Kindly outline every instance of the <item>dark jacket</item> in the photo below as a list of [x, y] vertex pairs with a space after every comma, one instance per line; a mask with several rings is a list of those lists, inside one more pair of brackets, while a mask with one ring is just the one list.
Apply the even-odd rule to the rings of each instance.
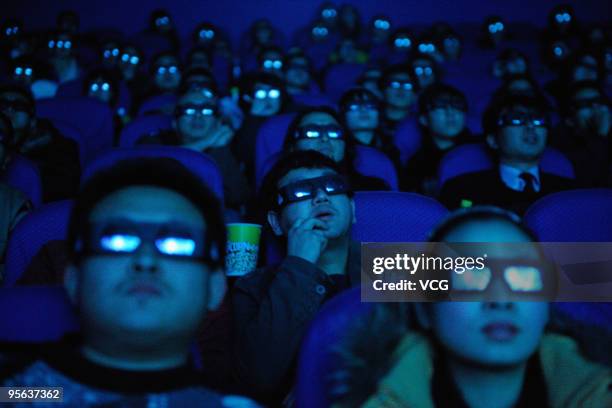
[[581, 187], [605, 187], [608, 180], [608, 174], [612, 160], [612, 145], [610, 142], [610, 134], [606, 137], [602, 137], [577, 131], [565, 125], [561, 125], [555, 129], [555, 132], [550, 142], [552, 146], [558, 149], [566, 155], [573, 164], [575, 169], [577, 182]]
[[41, 176], [43, 191], [43, 199], [45, 203], [74, 197], [78, 189], [81, 172], [78, 147], [75, 141], [61, 135], [49, 121], [40, 119], [38, 123], [35, 133], [30, 136], [18, 147], [21, 154], [36, 164]]
[[339, 292], [360, 283], [360, 246], [354, 243], [350, 246], [346, 275], [329, 276], [314, 264], [298, 257], [287, 257], [280, 264], [259, 269], [243, 277], [236, 282], [232, 297], [236, 338], [235, 351], [235, 369], [239, 381], [261, 396], [276, 397], [286, 394], [292, 384], [296, 358], [303, 337], [309, 325], [323, 303]]
[[428, 195], [436, 195], [437, 191], [438, 173], [438, 169], [440, 162], [444, 155], [457, 146], [468, 143], [475, 143], [480, 140], [473, 136], [467, 130], [457, 136], [453, 146], [443, 150], [438, 148], [430, 135], [425, 134], [422, 140], [422, 144], [418, 151], [411, 157], [407, 164], [403, 179], [402, 190], [413, 191]]
[[499, 206], [522, 215], [530, 205], [545, 195], [560, 191], [574, 188], [573, 180], [540, 171], [540, 191], [532, 193], [513, 190], [507, 187], [501, 179], [498, 168], [483, 171], [464, 174], [448, 180], [443, 186], [438, 200], [450, 209], [479, 204]]

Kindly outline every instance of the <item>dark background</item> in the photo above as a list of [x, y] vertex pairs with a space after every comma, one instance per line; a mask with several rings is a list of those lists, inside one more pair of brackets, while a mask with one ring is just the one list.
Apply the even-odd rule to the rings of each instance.
[[[211, 21], [225, 29], [234, 39], [257, 18], [267, 17], [280, 29], [289, 34], [311, 21], [322, 2], [316, 0], [143, 0], [1, 0], [4, 17], [19, 17], [24, 21], [26, 30], [53, 26], [58, 12], [65, 9], [73, 9], [80, 13], [82, 30], [102, 27], [119, 29], [128, 34], [136, 33], [145, 27], [150, 11], [156, 8], [164, 8], [170, 11], [181, 35], [188, 35], [198, 22]], [[555, 1], [551, 0], [403, 0], [355, 0], [347, 1], [337, 0], [334, 4], [352, 3], [358, 7], [364, 22], [377, 13], [388, 14], [395, 28], [401, 24], [418, 25], [444, 20], [455, 23], [481, 22], [487, 15], [498, 14], [510, 22], [525, 22], [541, 26], [545, 24], [548, 11], [555, 5], [565, 3], [573, 5], [580, 20], [608, 22], [612, 13], [612, 1], [606, 0]]]

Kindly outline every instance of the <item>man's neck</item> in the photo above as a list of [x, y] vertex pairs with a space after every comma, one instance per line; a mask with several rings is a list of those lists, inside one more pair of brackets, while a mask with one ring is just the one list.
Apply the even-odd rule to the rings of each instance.
[[538, 167], [539, 163], [539, 161], [538, 160], [528, 161], [522, 161], [507, 159], [502, 159], [504, 158], [500, 159], [500, 163], [507, 166], [515, 168], [521, 171], [527, 171], [532, 168], [534, 167]]
[[474, 408], [509, 408], [513, 406], [520, 397], [525, 377], [526, 367], [526, 363], [514, 366], [499, 368], [487, 368], [480, 366], [470, 365], [452, 358], [449, 364], [450, 373], [461, 394], [469, 407]]
[[325, 250], [320, 256], [316, 265], [328, 275], [339, 274], [345, 274], [347, 269], [348, 259], [348, 255], [350, 244], [350, 240], [348, 236], [341, 239], [333, 241], [329, 241]]
[[163, 349], [156, 345], [147, 348], [137, 347], [133, 347], [129, 344], [104, 344], [98, 339], [94, 342], [86, 342], [80, 349], [81, 354], [88, 360], [99, 365], [116, 369], [135, 371], [153, 371], [166, 370], [176, 368], [186, 364], [188, 357], [188, 347], [167, 347]]
[[399, 121], [406, 118], [409, 114], [409, 108], [403, 108], [395, 107], [391, 105], [387, 105], [385, 111], [387, 119], [394, 121]]
[[352, 132], [354, 136], [357, 141], [365, 145], [369, 145], [372, 144], [374, 137], [374, 131], [372, 130], [356, 130]]

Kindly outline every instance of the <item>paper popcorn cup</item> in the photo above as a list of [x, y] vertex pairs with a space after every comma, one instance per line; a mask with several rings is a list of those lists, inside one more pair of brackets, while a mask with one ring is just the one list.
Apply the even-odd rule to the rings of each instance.
[[257, 264], [258, 255], [262, 226], [258, 224], [238, 223], [227, 224], [227, 243], [226, 266], [226, 272], [227, 276], [237, 277], [242, 276], [251, 272], [256, 268]]

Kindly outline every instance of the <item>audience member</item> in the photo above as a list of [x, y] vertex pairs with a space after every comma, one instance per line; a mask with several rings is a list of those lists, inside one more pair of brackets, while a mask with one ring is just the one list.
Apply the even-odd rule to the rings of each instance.
[[27, 90], [14, 86], [1, 86], [0, 91], [0, 111], [10, 118], [14, 132], [13, 141], [17, 153], [21, 154], [36, 164], [41, 174], [43, 189], [43, 201], [47, 202], [70, 198], [74, 195], [77, 189], [80, 177], [80, 167], [78, 146], [73, 140], [63, 137], [48, 120], [36, 118], [35, 104], [32, 96]]
[[285, 151], [315, 150], [330, 158], [339, 165], [347, 176], [353, 190], [357, 191], [368, 190], [388, 190], [390, 186], [382, 179], [363, 175], [355, 167], [355, 144], [341, 124], [342, 122], [335, 111], [326, 107], [314, 107], [300, 112], [294, 119], [290, 125], [285, 139], [284, 146]]
[[573, 181], [547, 172], [540, 168], [540, 160], [547, 144], [549, 122], [546, 104], [539, 99], [522, 96], [509, 95], [493, 101], [484, 114], [483, 125], [489, 147], [495, 152], [497, 168], [461, 175], [446, 182], [442, 187], [440, 201], [451, 208], [476, 204], [492, 204], [523, 214], [530, 204], [547, 194], [574, 187]]
[[[452, 215], [434, 231], [430, 240], [457, 243], [492, 243], [485, 246], [488, 256], [487, 262], [495, 261], [498, 269], [478, 289], [463, 275], [450, 272], [451, 286], [462, 288], [481, 301], [456, 301], [421, 303], [414, 304], [418, 329], [414, 330], [393, 303], [382, 303], [354, 329], [342, 346], [340, 368], [329, 377], [337, 379], [331, 388], [337, 407], [369, 406], [452, 407], [559, 407], [607, 406], [612, 400], [612, 374], [610, 368], [586, 359], [575, 340], [554, 331], [549, 325], [551, 311], [544, 295], [550, 285], [542, 276], [546, 261], [536, 244], [527, 244], [534, 240], [532, 233], [522, 225], [518, 217], [494, 208], [483, 207], [459, 211]], [[531, 286], [528, 293], [513, 290], [512, 281], [502, 271], [525, 261], [538, 265], [539, 283]], [[520, 255], [501, 245], [493, 243], [523, 243]]]
[[225, 254], [225, 228], [220, 204], [212, 192], [184, 167], [166, 159], [142, 159], [137, 162], [122, 162], [112, 169], [95, 175], [83, 188], [71, 215], [69, 230], [70, 263], [66, 270], [65, 288], [80, 318], [81, 336], [79, 340], [64, 340], [33, 353], [32, 360], [2, 380], [3, 386], [56, 386], [62, 383], [64, 403], [82, 406], [97, 404], [144, 405], [163, 401], [164, 406], [179, 407], [188, 403], [209, 406], [226, 406], [223, 396], [207, 388], [191, 362], [190, 351], [199, 326], [207, 312], [218, 307], [225, 292], [224, 260]]
[[437, 170], [442, 157], [456, 146], [477, 141], [471, 134], [466, 124], [468, 105], [465, 96], [457, 89], [451, 86], [443, 84], [435, 84], [426, 89], [419, 98], [419, 122], [422, 136], [420, 149], [412, 156], [407, 164], [404, 176], [404, 188], [410, 190], [429, 195], [437, 195]]
[[350, 231], [354, 218], [354, 207], [352, 193], [340, 167], [332, 160], [316, 152], [292, 152], [274, 165], [263, 182], [260, 204], [267, 213], [267, 220], [274, 234], [281, 239], [287, 255], [280, 264], [266, 266], [236, 281], [232, 294], [236, 332], [236, 370], [241, 381], [251, 390], [273, 401], [284, 397], [292, 383], [295, 360], [301, 340], [309, 324], [322, 304], [337, 293], [359, 282], [360, 264], [359, 247], [351, 242]]

